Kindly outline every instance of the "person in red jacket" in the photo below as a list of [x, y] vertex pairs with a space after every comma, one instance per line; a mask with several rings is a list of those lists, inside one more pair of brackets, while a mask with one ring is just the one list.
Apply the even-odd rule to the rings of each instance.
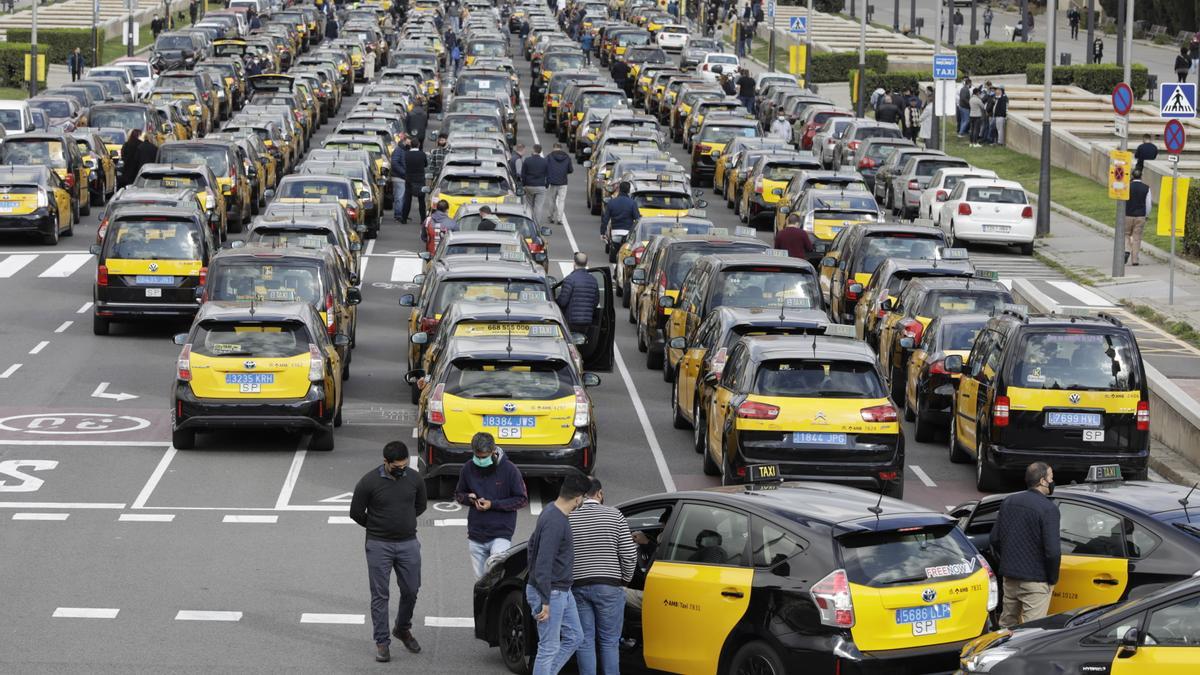
[[773, 248], [787, 250], [789, 257], [806, 259], [813, 253], [813, 245], [811, 239], [802, 226], [802, 222], [798, 214], [790, 214], [786, 221], [785, 227], [775, 234]]

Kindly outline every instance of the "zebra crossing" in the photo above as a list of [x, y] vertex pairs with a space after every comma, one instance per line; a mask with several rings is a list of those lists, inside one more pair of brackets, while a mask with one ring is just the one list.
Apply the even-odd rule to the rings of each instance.
[[1013, 280], [1020, 279], [1035, 280], [1059, 280], [1064, 279], [1063, 275], [1034, 257], [1008, 253], [972, 251], [969, 254], [969, 259], [976, 269], [997, 272], [1000, 278], [1000, 282], [1011, 289]]
[[43, 253], [0, 253], [0, 280], [31, 277], [59, 279], [68, 278], [90, 269], [89, 263], [95, 256], [85, 251], [56, 251]]

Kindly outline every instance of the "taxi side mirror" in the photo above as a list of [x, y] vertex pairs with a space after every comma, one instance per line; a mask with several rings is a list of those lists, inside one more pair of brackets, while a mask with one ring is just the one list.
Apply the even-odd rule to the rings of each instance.
[[350, 251], [354, 252], [361, 251], [362, 247], [361, 243], [357, 242], [351, 242], [349, 246]]
[[894, 308], [894, 298], [888, 297], [883, 300], [880, 304], [881, 309], [885, 311], [892, 311]]
[[433, 255], [426, 251], [418, 252], [418, 257], [423, 260], [430, 261]]
[[[790, 206], [782, 206], [778, 209], [781, 214], [785, 215], [789, 214], [793, 211]], [[782, 192], [778, 193], [782, 195]]]
[[542, 252], [538, 252], [533, 254], [533, 260], [538, 263], [544, 263], [547, 259], [546, 254]]
[[706, 200], [700, 199], [695, 202], [695, 205], [697, 208], [704, 209], [707, 207], [708, 203]]
[[424, 280], [425, 280], [426, 276], [425, 274], [418, 274], [413, 276], [413, 283], [418, 285], [423, 284]]
[[962, 355], [948, 355], [944, 361], [944, 367], [947, 372], [954, 374], [958, 374], [962, 373], [964, 365]]
[[783, 196], [783, 188], [775, 188], [772, 190], [772, 194], [779, 196]]
[[421, 188], [421, 192], [424, 194], [428, 194], [430, 192], [430, 188], [427, 186], [425, 186]]
[[581, 345], [586, 344], [587, 340], [587, 336], [582, 333], [571, 333], [571, 340], [572, 344], [577, 345]]
[[399, 301], [399, 305], [402, 307], [415, 307], [415, 296], [412, 294], [405, 294], [400, 296]]
[[369, 191], [364, 190], [358, 193], [358, 197], [363, 200], [369, 200], [373, 198], [373, 194]]
[[597, 374], [590, 372], [585, 372], [582, 376], [582, 380], [585, 387], [589, 388], [599, 386], [601, 383], [601, 378]]
[[525, 192], [524, 187], [520, 186], [516, 187], [515, 192], [516, 196], [524, 196]]
[[694, 198], [699, 198], [703, 196], [704, 192], [704, 191], [699, 189], [695, 189], [691, 191]]
[[181, 346], [187, 344], [188, 334], [186, 333], [180, 333], [173, 336], [173, 344]]
[[426, 376], [426, 372], [422, 369], [415, 369], [407, 372], [404, 377], [405, 382], [410, 385], [413, 385]]
[[410, 335], [410, 343], [420, 345], [427, 344], [429, 337], [427, 333], [423, 332], [418, 332]]
[[822, 258], [820, 262], [820, 266], [824, 268], [831, 268], [835, 267], [837, 262], [836, 259], [831, 256], [827, 256]]
[[658, 298], [658, 303], [659, 307], [666, 308], [671, 308], [675, 306], [675, 299], [670, 296], [663, 295]]
[[626, 256], [621, 262], [626, 266], [634, 266], [637, 262], [635, 256]]
[[935, 196], [936, 201], [940, 202], [944, 202], [948, 200], [948, 195], [943, 193], [940, 193]]
[[362, 301], [362, 296], [361, 289], [353, 286], [347, 289], [347, 302], [351, 305], [359, 305]]
[[352, 286], [359, 286], [361, 281], [358, 274], [352, 271], [349, 275], [349, 281]]
[[1134, 656], [1137, 652], [1140, 641], [1140, 634], [1137, 628], [1131, 627], [1122, 635], [1118, 652], [1117, 657], [1122, 659]]
[[92, 244], [94, 245], [89, 246], [89, 253], [93, 255], [100, 255], [101, 251], [101, 245], [97, 244]]
[[647, 282], [646, 275], [646, 270], [638, 268], [633, 271], [631, 277], [631, 283], [635, 285], [643, 285]]
[[589, 168], [592, 166], [592, 162], [589, 160], [585, 160], [583, 163], [584, 168]]
[[548, 237], [552, 236], [553, 232], [552, 228], [547, 226], [539, 227], [539, 232], [542, 237]]
[[685, 349], [687, 346], [687, 339], [681, 336], [678, 336], [671, 339], [668, 344], [670, 348], [675, 349]]
[[241, 240], [235, 240], [227, 244], [231, 248], [241, 248], [245, 246], [245, 241]]
[[902, 349], [909, 350], [913, 349], [915, 345], [915, 341], [910, 337], [901, 338], [900, 343], [899, 343]]
[[335, 347], [348, 347], [351, 341], [349, 336], [344, 334], [336, 334], [333, 338], [332, 342]]
[[713, 371], [709, 371], [704, 374], [703, 379], [704, 383], [715, 386], [718, 383], [719, 375]]
[[855, 283], [850, 285], [847, 289], [847, 295], [857, 296], [861, 295], [864, 290], [862, 284]]

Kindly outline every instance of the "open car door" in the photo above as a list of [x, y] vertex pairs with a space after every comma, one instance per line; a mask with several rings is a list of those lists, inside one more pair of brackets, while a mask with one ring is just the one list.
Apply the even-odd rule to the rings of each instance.
[[588, 268], [589, 273], [596, 279], [600, 291], [598, 304], [593, 315], [593, 321], [586, 335], [586, 342], [578, 347], [584, 362], [584, 367], [588, 370], [612, 372], [614, 360], [615, 313], [612, 270], [607, 266]]

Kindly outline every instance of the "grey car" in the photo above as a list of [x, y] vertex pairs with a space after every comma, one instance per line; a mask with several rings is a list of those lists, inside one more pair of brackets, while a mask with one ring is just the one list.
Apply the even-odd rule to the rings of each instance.
[[908, 158], [894, 174], [892, 180], [891, 201], [888, 206], [895, 213], [903, 218], [915, 218], [919, 209], [921, 196], [934, 173], [943, 168], [970, 168], [970, 163], [958, 157], [914, 155]]
[[891, 153], [882, 161], [877, 169], [873, 183], [872, 191], [881, 208], [887, 208], [890, 201], [890, 196], [889, 192], [892, 188], [892, 178], [903, 165], [909, 156], [915, 155], [944, 156], [943, 151], [914, 147], [901, 148]]
[[898, 125], [860, 118], [853, 121], [850, 129], [845, 132], [839, 140], [833, 152], [833, 169], [853, 163], [853, 154], [863, 142], [869, 139], [882, 137], [903, 138], [903, 133]]
[[842, 135], [850, 128], [856, 118], [850, 117], [832, 117], [827, 120], [814, 135], [812, 149], [825, 168], [836, 169], [833, 163], [835, 148]]

